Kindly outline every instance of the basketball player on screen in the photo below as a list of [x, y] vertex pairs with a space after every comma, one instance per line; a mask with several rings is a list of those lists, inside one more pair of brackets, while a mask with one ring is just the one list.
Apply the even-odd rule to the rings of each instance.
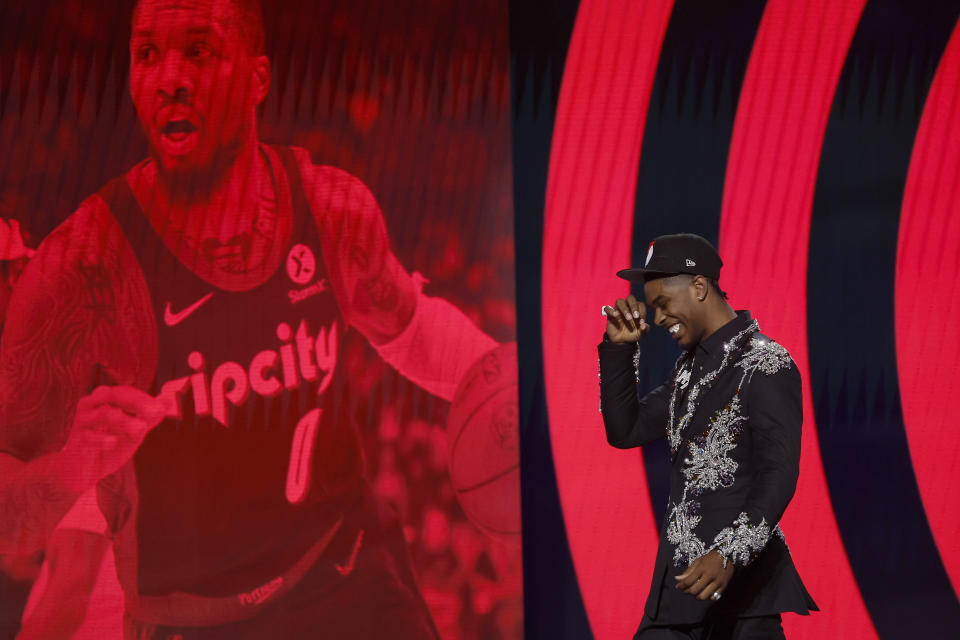
[[404, 555], [398, 527], [375, 504], [364, 479], [360, 445], [335, 401], [346, 380], [337, 353], [344, 330], [353, 325], [400, 372], [435, 395], [451, 399], [463, 372], [496, 344], [451, 304], [421, 293], [422, 278], [408, 273], [392, 254], [380, 208], [366, 187], [355, 177], [333, 167], [313, 165], [305, 150], [265, 146], [258, 140], [255, 112], [271, 85], [257, 0], [141, 0], [133, 14], [130, 78], [132, 96], [152, 155], [86, 201], [41, 246], [11, 304], [0, 357], [0, 552], [20, 554], [39, 548], [79, 495], [93, 488], [114, 545], [118, 575], [126, 597], [125, 634], [133, 638], [360, 637], [422, 638], [437, 635]]

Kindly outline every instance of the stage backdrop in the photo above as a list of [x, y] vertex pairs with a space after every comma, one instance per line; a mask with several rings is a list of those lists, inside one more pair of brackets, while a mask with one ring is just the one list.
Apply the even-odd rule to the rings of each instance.
[[[428, 0], [406, 1], [263, 2], [266, 53], [271, 75], [268, 94], [256, 112], [262, 142], [300, 149], [300, 161], [335, 167], [359, 179], [380, 206], [392, 252], [418, 289], [463, 317], [449, 327], [472, 326], [461, 353], [458, 335], [443, 335], [442, 354], [402, 353], [399, 359], [436, 358], [444, 367], [456, 361], [460, 376], [439, 398], [387, 365], [363, 333], [350, 329], [336, 346], [333, 329], [305, 342], [279, 327], [271, 345], [267, 369], [258, 369], [262, 388], [289, 374], [287, 357], [294, 344], [300, 358], [316, 349], [314, 375], [341, 375], [343, 382], [326, 390], [338, 430], [359, 436], [366, 480], [377, 498], [380, 517], [398, 514], [407, 548], [390, 552], [412, 558], [414, 581], [442, 638], [517, 638], [522, 636], [522, 590], [516, 388], [513, 219], [507, 0], [462, 3]], [[34, 249], [87, 198], [146, 158], [150, 152], [130, 94], [131, 55], [149, 62], [150, 50], [130, 45], [133, 2], [118, 0], [37, 2], [16, 0], [0, 7], [0, 198], [4, 251], [21, 237]], [[1, 637], [12, 637], [19, 627], [28, 593], [33, 589], [30, 606], [56, 617], [40, 604], [44, 589], [55, 587], [42, 552], [29, 556], [4, 554], [0, 596]], [[80, 629], [76, 637], [118, 638], [122, 604], [110, 550], [103, 559], [73, 557], [95, 582], [85, 619], [64, 622]], [[331, 293], [324, 281], [311, 279], [312, 270], [331, 272], [334, 255], [291, 253], [277, 272], [292, 306]], [[367, 547], [378, 543], [361, 530], [333, 546], [339, 574], [361, 573]], [[331, 443], [307, 428], [294, 443], [301, 464], [312, 451], [331, 465], [344, 464]], [[31, 251], [3, 259], [3, 312], [12, 285], [14, 302], [29, 296], [15, 284]], [[179, 72], [218, 53], [197, 29], [182, 46]], [[11, 492], [11, 478], [0, 478], [0, 519], [6, 536], [25, 508]], [[198, 317], [215, 303], [197, 297], [166, 305], [167, 326]], [[207, 373], [236, 376], [220, 390], [220, 404], [243, 404], [240, 375], [211, 361]], [[373, 613], [361, 588], [349, 604], [360, 625]], [[377, 305], [396, 293], [376, 278], [364, 294]], [[202, 249], [243, 257], [248, 237]], [[162, 131], [177, 144], [195, 134], [196, 121]], [[303, 476], [287, 474], [287, 501], [302, 500]], [[86, 527], [83, 513], [62, 523], [60, 531]], [[270, 598], [273, 582], [245, 594], [256, 600]], [[244, 507], [240, 485], [223, 499]], [[260, 451], [237, 452], [253, 469]], [[171, 25], [158, 23], [141, 35], [148, 39]], [[29, 387], [5, 389], [4, 397], [35, 392]], [[89, 496], [83, 508], [96, 510], [103, 502]], [[32, 458], [21, 451], [5, 450], [27, 464]], [[363, 268], [364, 255], [350, 254], [347, 258]], [[213, 89], [227, 95], [233, 86], [228, 82]], [[266, 310], [250, 307], [243, 312], [255, 317]], [[236, 546], [228, 533], [221, 532], [223, 544]], [[222, 595], [214, 582], [204, 595]], [[189, 86], [181, 99], [189, 113]], [[198, 376], [204, 365], [190, 357]], [[434, 328], [448, 319], [428, 318]], [[302, 378], [311, 365], [300, 360]], [[134, 255], [144, 249], [132, 240]]]
[[[720, 280], [736, 309], [750, 309], [764, 331], [790, 349], [803, 377], [804, 417], [798, 491], [781, 522], [798, 570], [822, 611], [808, 617], [784, 616], [788, 638], [953, 637], [960, 626], [960, 495], [952, 473], [960, 459], [960, 439], [951, 413], [951, 391], [960, 378], [957, 269], [960, 262], [960, 37], [957, 2], [906, 2], [895, 0], [594, 1], [543, 3], [516, 0], [511, 6], [517, 256], [527, 635], [532, 638], [627, 638], [636, 630], [648, 591], [667, 491], [668, 454], [665, 445], [624, 452], [607, 446], [599, 411], [595, 352], [605, 324], [598, 310], [631, 292], [614, 271], [641, 263], [652, 238], [665, 233], [695, 232], [715, 243], [725, 263]], [[649, 390], [665, 379], [678, 352], [656, 327], [645, 340], [640, 386]]]

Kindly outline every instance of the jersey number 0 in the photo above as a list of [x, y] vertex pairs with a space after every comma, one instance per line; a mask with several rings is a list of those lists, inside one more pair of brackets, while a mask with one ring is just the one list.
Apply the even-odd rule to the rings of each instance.
[[320, 408], [314, 408], [303, 416], [297, 424], [293, 438], [286, 482], [286, 498], [292, 504], [297, 504], [305, 498], [309, 489], [312, 473], [312, 453], [315, 445], [316, 433], [322, 411]]

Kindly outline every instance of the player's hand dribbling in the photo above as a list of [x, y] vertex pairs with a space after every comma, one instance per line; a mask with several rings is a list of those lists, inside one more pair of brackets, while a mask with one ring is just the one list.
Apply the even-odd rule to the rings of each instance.
[[603, 311], [607, 318], [606, 333], [611, 342], [620, 343], [636, 342], [650, 331], [650, 326], [645, 322], [646, 309], [644, 303], [640, 302], [631, 294], [625, 299], [618, 299], [614, 306], [604, 306]]
[[62, 451], [66, 463], [72, 466], [67, 475], [77, 491], [84, 491], [102, 478], [116, 471], [131, 458], [149, 431], [159, 424], [166, 414], [163, 402], [137, 388], [126, 386], [100, 386], [79, 401], [70, 436]]

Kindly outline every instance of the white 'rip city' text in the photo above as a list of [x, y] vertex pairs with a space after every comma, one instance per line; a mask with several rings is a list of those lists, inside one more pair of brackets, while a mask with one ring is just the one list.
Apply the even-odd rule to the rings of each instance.
[[200, 351], [190, 352], [187, 363], [194, 374], [170, 380], [163, 384], [158, 398], [165, 403], [168, 415], [179, 418], [183, 415], [181, 402], [189, 391], [194, 403], [194, 411], [197, 416], [210, 415], [223, 426], [229, 427], [228, 402], [234, 406], [241, 406], [246, 402], [251, 391], [263, 397], [275, 397], [285, 389], [291, 390], [299, 387], [302, 381], [318, 381], [317, 394], [322, 395], [330, 385], [337, 362], [338, 341], [336, 320], [328, 327], [321, 327], [316, 336], [312, 335], [307, 321], [302, 319], [294, 335], [289, 324], [282, 322], [277, 326], [276, 334], [281, 343], [278, 349], [263, 350], [254, 355], [246, 368], [237, 362], [227, 361], [220, 364], [208, 376], [206, 360]]

